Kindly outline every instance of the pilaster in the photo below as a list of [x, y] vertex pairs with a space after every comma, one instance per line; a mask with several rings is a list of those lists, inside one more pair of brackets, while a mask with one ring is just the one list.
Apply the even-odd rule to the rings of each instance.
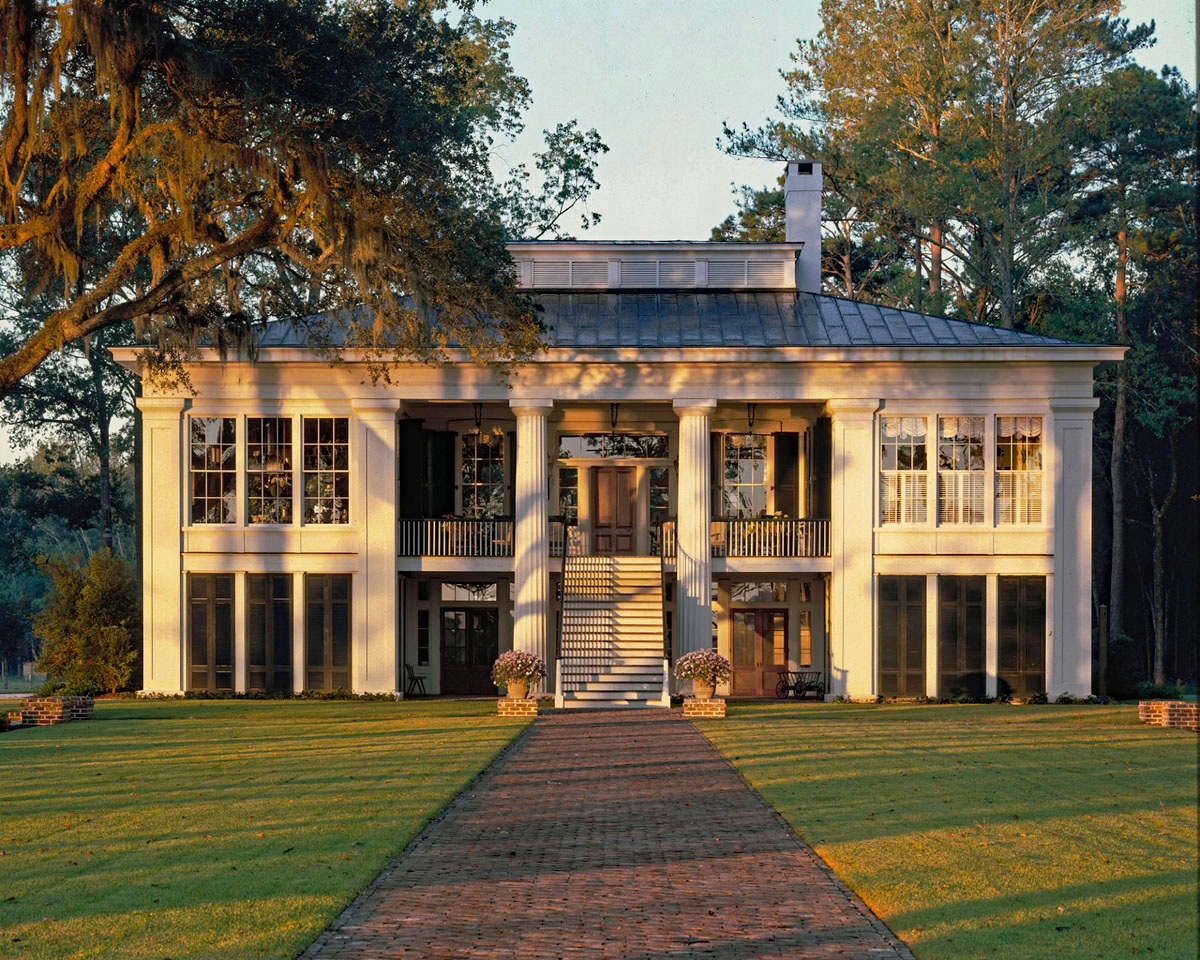
[[857, 698], [874, 696], [876, 686], [875, 597], [873, 578], [873, 532], [875, 516], [874, 416], [879, 407], [878, 399], [829, 399], [825, 408], [832, 421], [832, 454], [830, 655], [831, 671], [827, 691]]
[[359, 571], [352, 593], [354, 615], [352, 662], [354, 691], [360, 693], [391, 693], [401, 689], [397, 654], [399, 641], [396, 561], [397, 549], [397, 481], [396, 420], [402, 405], [396, 399], [353, 399], [351, 405], [354, 414], [355, 480], [351, 508], [351, 522], [358, 529]]
[[676, 659], [687, 653], [711, 647], [712, 602], [711, 597], [712, 571], [710, 538], [711, 518], [711, 498], [710, 419], [717, 402], [711, 399], [682, 399], [674, 401], [673, 407], [680, 420], [678, 462], [676, 597], [675, 605], [676, 627], [674, 647]]
[[185, 412], [191, 402], [183, 398], [144, 396], [137, 399], [142, 425], [143, 576], [142, 581], [143, 690], [158, 693], [180, 693], [184, 688], [185, 608], [185, 588], [181, 553], [188, 484], [186, 451]]
[[554, 401], [545, 399], [512, 399], [509, 403], [517, 418], [517, 454], [514, 479], [515, 494], [514, 565], [515, 588], [513, 648], [537, 655], [546, 663], [549, 675], [543, 685], [544, 690], [554, 690], [554, 655], [550, 635], [547, 420]]

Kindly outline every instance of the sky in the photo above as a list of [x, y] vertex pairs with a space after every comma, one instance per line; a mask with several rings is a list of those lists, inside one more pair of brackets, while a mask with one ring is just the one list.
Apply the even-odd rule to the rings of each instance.
[[[730, 184], [766, 185], [779, 175], [775, 163], [726, 157], [716, 146], [723, 121], [758, 123], [770, 116], [783, 87], [778, 71], [786, 68], [799, 38], [813, 38], [819, 29], [819, 0], [568, 0], [564, 4], [537, 0], [491, 0], [481, 8], [484, 16], [509, 18], [518, 26], [511, 45], [512, 66], [531, 83], [533, 98], [525, 134], [501, 152], [499, 164], [529, 161], [541, 142], [541, 131], [571, 118], [598, 130], [611, 151], [602, 157], [597, 176], [602, 186], [588, 205], [603, 217], [600, 226], [578, 235], [592, 239], [707, 239], [710, 229], [734, 210]], [[1130, 0], [1123, 14], [1138, 23], [1154, 19], [1159, 43], [1137, 57], [1143, 65], [1158, 70], [1165, 62], [1179, 67], [1195, 86], [1195, 6], [1188, 0]], [[10, 462], [18, 456], [0, 422], [0, 462]]]
[[[610, 149], [597, 170], [601, 186], [589, 207], [603, 216], [600, 226], [576, 235], [592, 239], [707, 239], [710, 230], [734, 209], [730, 183], [763, 186], [779, 174], [772, 162], [725, 157], [716, 146], [723, 122], [757, 124], [771, 115], [784, 86], [778, 71], [787, 68], [798, 38], [813, 38], [819, 30], [819, 0], [574, 0], [552, 4], [542, 0], [491, 0], [482, 7], [483, 16], [507, 18], [517, 24], [510, 55], [516, 72], [530, 80], [533, 96], [526, 134], [504, 152], [503, 159], [516, 164], [537, 151], [542, 130], [575, 117], [583, 128], [595, 127]], [[1191, 0], [1138, 0], [1128, 3], [1123, 14], [1136, 23], [1156, 21], [1158, 44], [1137, 56], [1142, 65], [1157, 70], [1166, 62], [1177, 67], [1195, 85], [1195, 7]]]

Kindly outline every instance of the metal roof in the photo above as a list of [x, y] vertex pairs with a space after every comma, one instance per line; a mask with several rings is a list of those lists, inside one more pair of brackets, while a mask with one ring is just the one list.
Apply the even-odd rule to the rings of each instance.
[[[541, 309], [551, 348], [810, 347], [999, 347], [1080, 346], [1077, 342], [970, 322], [922, 314], [825, 295], [787, 291], [711, 291], [686, 290], [642, 292], [538, 292], [531, 295]], [[259, 342], [262, 347], [303, 347], [307, 340], [303, 324], [271, 323]]]

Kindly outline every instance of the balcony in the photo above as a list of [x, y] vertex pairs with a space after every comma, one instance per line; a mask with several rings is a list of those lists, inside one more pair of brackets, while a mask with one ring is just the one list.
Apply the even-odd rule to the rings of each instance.
[[[764, 518], [719, 518], [711, 521], [710, 538], [712, 556], [723, 558], [811, 558], [830, 556], [829, 519]], [[676, 521], [668, 520], [663, 523], [658, 539], [664, 557], [676, 556]]]
[[398, 555], [404, 557], [513, 557], [513, 523], [512, 519], [424, 518], [403, 518], [398, 521]]

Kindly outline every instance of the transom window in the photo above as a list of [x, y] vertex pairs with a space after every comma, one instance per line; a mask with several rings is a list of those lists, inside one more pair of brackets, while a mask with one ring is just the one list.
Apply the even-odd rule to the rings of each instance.
[[440, 597], [442, 602], [492, 602], [498, 600], [498, 582], [453, 582], [443, 581], [440, 586]]
[[785, 603], [787, 599], [787, 582], [755, 581], [748, 582], [731, 582], [730, 587], [730, 600], [734, 603]]
[[190, 425], [191, 520], [193, 524], [208, 523], [236, 523], [236, 419], [231, 417], [191, 417]]
[[996, 523], [1001, 524], [1040, 524], [1042, 520], [1042, 444], [1043, 422], [1041, 416], [1001, 416], [996, 418]]
[[768, 496], [766, 472], [767, 464], [767, 436], [759, 434], [723, 434], [722, 504], [724, 515], [728, 517], [758, 517], [767, 514]]
[[248, 522], [252, 524], [288, 524], [292, 522], [292, 420], [286, 417], [249, 417], [246, 422], [247, 438], [247, 472]]
[[984, 522], [984, 503], [986, 480], [984, 453], [984, 436], [985, 418], [981, 416], [938, 417], [938, 523], [943, 524], [979, 524]]
[[305, 417], [303, 421], [303, 468], [304, 522], [316, 524], [344, 524], [349, 522], [349, 423], [346, 417]]
[[666, 459], [669, 455], [669, 439], [663, 435], [644, 435], [628, 433], [610, 433], [606, 434], [559, 435], [558, 459], [635, 458]]
[[881, 523], [924, 524], [927, 518], [927, 458], [926, 449], [927, 419], [923, 417], [881, 417]]
[[462, 511], [465, 516], [473, 518], [488, 518], [504, 514], [505, 493], [504, 472], [504, 435], [482, 432], [466, 434], [462, 437], [462, 460], [461, 471]]

